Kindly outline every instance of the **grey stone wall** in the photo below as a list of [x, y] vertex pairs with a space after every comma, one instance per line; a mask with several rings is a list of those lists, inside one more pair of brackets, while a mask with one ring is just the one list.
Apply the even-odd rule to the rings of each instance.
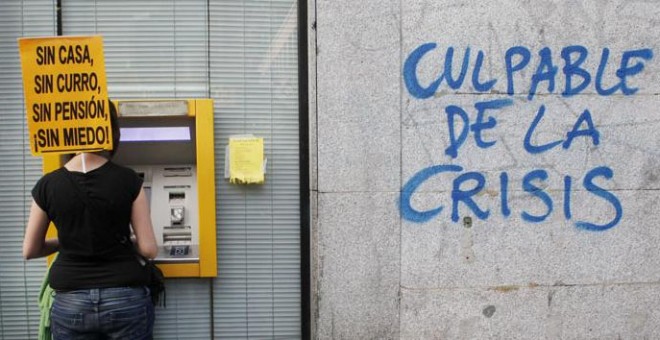
[[660, 186], [660, 41], [660, 1], [586, 1], [481, 1], [372, 1], [310, 0], [310, 23], [316, 24], [310, 35], [310, 57], [313, 219], [312, 223], [313, 333], [319, 339], [660, 339], [660, 239], [658, 190]]

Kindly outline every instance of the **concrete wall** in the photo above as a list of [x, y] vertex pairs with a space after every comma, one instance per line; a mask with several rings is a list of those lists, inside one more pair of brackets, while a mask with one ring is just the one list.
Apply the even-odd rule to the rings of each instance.
[[660, 227], [660, 156], [660, 20], [660, 2], [647, 0], [443, 1], [380, 1], [310, 0], [311, 52], [313, 228], [312, 234], [314, 338], [322, 339], [660, 339]]

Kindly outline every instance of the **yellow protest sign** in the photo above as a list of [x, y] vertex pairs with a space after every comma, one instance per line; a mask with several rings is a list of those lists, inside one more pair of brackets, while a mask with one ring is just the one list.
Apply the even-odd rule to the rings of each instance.
[[229, 155], [229, 179], [231, 183], [238, 184], [259, 184], [264, 183], [264, 149], [263, 138], [251, 137], [239, 137], [235, 138], [230, 138], [228, 151]]
[[18, 38], [31, 151], [35, 156], [47, 153], [64, 153], [94, 151], [112, 148], [112, 131], [111, 133], [102, 36], [57, 36], [59, 37]]

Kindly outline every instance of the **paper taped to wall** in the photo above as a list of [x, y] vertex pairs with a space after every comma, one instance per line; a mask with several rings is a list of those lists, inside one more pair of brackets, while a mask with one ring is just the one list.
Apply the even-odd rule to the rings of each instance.
[[264, 183], [265, 177], [265, 170], [264, 147], [263, 138], [253, 136], [253, 135], [230, 136], [226, 154], [226, 170], [225, 177], [229, 178], [230, 183], [237, 184], [260, 184]]

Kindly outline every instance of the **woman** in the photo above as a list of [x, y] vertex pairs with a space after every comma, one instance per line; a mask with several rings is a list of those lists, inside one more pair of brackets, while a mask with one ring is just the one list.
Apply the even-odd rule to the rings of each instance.
[[[23, 256], [28, 259], [46, 256], [60, 251], [50, 270], [50, 286], [56, 291], [50, 317], [53, 339], [152, 339], [154, 309], [147, 287], [149, 275], [137, 260], [135, 251], [150, 259], [157, 256], [157, 247], [150, 217], [148, 201], [142, 185], [142, 179], [132, 170], [109, 161], [114, 153], [98, 152], [77, 154], [61, 168], [43, 176], [32, 190], [33, 201], [27, 225], [23, 247]], [[115, 106], [109, 103], [113, 134], [113, 152], [117, 148], [120, 135]], [[46, 239], [46, 232], [50, 221], [58, 230], [58, 237]], [[135, 239], [135, 250], [129, 241], [131, 233], [131, 225]]]

